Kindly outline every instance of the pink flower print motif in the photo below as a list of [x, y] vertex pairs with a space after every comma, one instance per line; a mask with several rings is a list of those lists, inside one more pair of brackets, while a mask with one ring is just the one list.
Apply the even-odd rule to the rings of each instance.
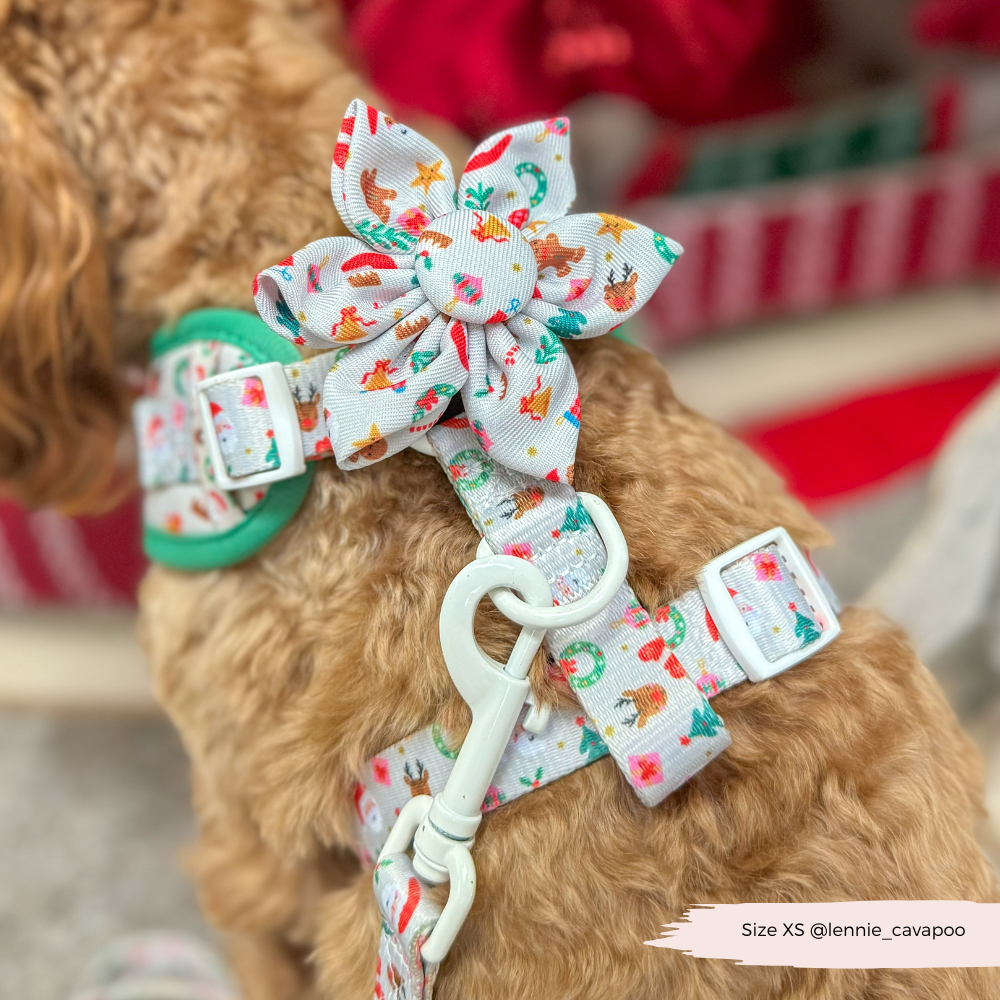
[[395, 226], [412, 236], [418, 236], [426, 228], [430, 221], [429, 217], [423, 212], [416, 208], [408, 208], [395, 218]]
[[243, 385], [243, 390], [241, 398], [241, 405], [246, 407], [261, 408], [268, 408], [266, 396], [261, 378], [254, 376], [244, 380]]
[[391, 779], [388, 761], [380, 757], [375, 757], [372, 762], [372, 770], [376, 783], [385, 786], [391, 786]]
[[629, 769], [633, 785], [637, 787], [647, 787], [662, 783], [664, 779], [660, 755], [655, 752], [645, 754], [631, 755], [628, 758]]
[[515, 543], [505, 543], [502, 550], [503, 554], [527, 560], [530, 560], [532, 556], [532, 547], [530, 543], [526, 542], [519, 542]]
[[767, 552], [762, 552], [753, 554], [753, 560], [755, 568], [755, 576], [758, 581], [770, 581], [779, 582], [783, 579], [777, 559], [773, 553]]
[[564, 301], [570, 302], [580, 298], [586, 291], [592, 279], [589, 277], [584, 278], [571, 278], [569, 283], [570, 290]]

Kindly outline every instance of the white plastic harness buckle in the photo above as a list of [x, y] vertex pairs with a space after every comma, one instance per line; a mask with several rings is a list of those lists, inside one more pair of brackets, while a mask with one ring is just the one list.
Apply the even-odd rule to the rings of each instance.
[[[196, 387], [197, 399], [203, 430], [203, 437], [209, 452], [216, 483], [220, 489], [229, 491], [269, 484], [298, 476], [306, 471], [304, 448], [295, 403], [281, 362], [268, 362], [225, 372], [200, 381]], [[218, 384], [244, 380], [255, 376], [262, 383], [272, 424], [279, 462], [275, 468], [244, 476], [230, 477], [216, 432], [207, 391]]]
[[[814, 570], [784, 528], [778, 527], [762, 533], [731, 549], [707, 564], [697, 575], [698, 586], [706, 606], [722, 638], [749, 679], [755, 683], [767, 680], [812, 656], [836, 637], [841, 628], [834, 609], [826, 596]], [[810, 605], [821, 633], [819, 638], [772, 661], [767, 659], [750, 632], [721, 575], [724, 570], [743, 557], [771, 544], [775, 545]]]

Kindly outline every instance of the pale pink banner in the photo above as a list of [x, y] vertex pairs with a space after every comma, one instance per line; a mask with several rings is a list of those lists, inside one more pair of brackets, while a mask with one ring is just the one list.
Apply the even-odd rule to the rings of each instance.
[[881, 968], [1000, 967], [1000, 904], [983, 904], [965, 901], [859, 901], [819, 903], [754, 903], [695, 906], [687, 910], [683, 922], [666, 925], [662, 937], [645, 944], [682, 951], [694, 957], [731, 959], [741, 964], [854, 969]]

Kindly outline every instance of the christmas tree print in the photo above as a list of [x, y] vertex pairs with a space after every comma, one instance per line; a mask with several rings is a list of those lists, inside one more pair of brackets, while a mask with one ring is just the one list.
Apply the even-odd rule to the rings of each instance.
[[566, 310], [558, 306], [559, 314], [546, 320], [544, 324], [561, 336], [574, 336], [581, 332], [581, 328], [587, 323], [587, 319], [582, 313]]
[[576, 508], [567, 508], [565, 519], [560, 529], [560, 533], [568, 533], [575, 532], [592, 523], [591, 519], [583, 505], [582, 501], [578, 499]]
[[723, 722], [706, 701], [702, 709], [695, 708], [692, 713], [692, 724], [689, 734], [690, 738], [715, 736], [718, 730], [723, 727]]
[[815, 623], [809, 618], [804, 615], [796, 608], [794, 604], [790, 604], [790, 609], [794, 611], [796, 616], [796, 622], [794, 630], [795, 636], [801, 639], [800, 648], [805, 646], [817, 640], [821, 637], [821, 633], [817, 629]]
[[586, 756], [589, 764], [608, 754], [608, 748], [596, 731], [582, 723], [581, 736], [581, 742], [579, 748], [579, 753]]
[[266, 432], [267, 436], [270, 440], [269, 447], [264, 459], [265, 466], [269, 469], [273, 469], [280, 466], [280, 461], [277, 443], [272, 429]]

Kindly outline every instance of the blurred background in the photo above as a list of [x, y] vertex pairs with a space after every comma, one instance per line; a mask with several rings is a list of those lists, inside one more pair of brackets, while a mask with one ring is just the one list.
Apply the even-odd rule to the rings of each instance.
[[[1000, 0], [560, 0], [344, 0], [343, 31], [358, 63], [403, 120], [428, 112], [451, 121], [475, 140], [514, 122], [566, 113], [571, 118], [580, 210], [617, 210], [675, 238], [686, 251], [646, 310], [618, 333], [661, 356], [682, 401], [716, 419], [769, 460], [835, 535], [837, 546], [815, 555], [843, 600], [875, 603], [906, 624], [988, 763], [992, 821], [982, 831], [985, 848], [1000, 860], [1000, 643], [996, 626], [1000, 577], [1000, 110]], [[27, 512], [0, 500], [0, 1000], [60, 1000], [90, 952], [119, 933], [166, 925], [208, 936], [178, 858], [192, 834], [184, 751], [152, 700], [134, 630], [134, 595], [143, 571], [137, 498], [102, 518], [72, 519], [53, 511]], [[415, 44], [431, 54], [417, 75], [385, 54]]]

